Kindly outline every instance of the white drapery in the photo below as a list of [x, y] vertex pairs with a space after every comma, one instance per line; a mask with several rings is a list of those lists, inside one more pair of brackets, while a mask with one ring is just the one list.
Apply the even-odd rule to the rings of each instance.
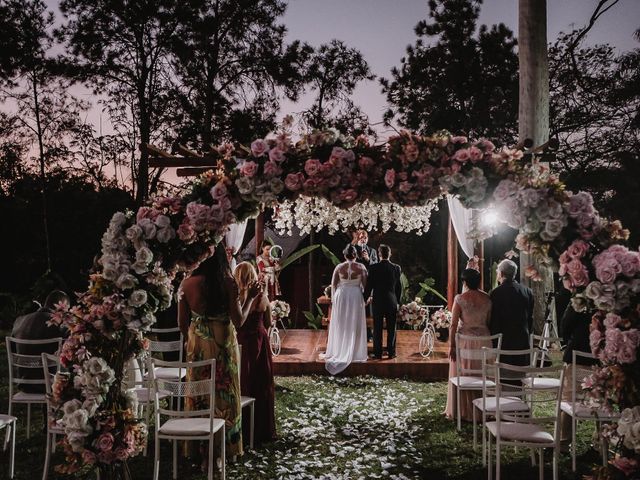
[[459, 200], [451, 195], [447, 195], [447, 201], [451, 219], [459, 243], [464, 253], [471, 259], [474, 255], [474, 240], [469, 238], [469, 233], [472, 229], [472, 209], [465, 208]]
[[[234, 254], [238, 253], [243, 241], [247, 225], [247, 220], [243, 221], [243, 222], [230, 225], [229, 230], [225, 236], [225, 243], [227, 247], [232, 249]], [[235, 257], [231, 257], [230, 263], [231, 271], [234, 271], [237, 263]]]

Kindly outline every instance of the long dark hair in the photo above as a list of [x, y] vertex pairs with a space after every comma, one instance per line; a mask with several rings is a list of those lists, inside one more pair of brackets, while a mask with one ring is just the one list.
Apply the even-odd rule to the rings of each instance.
[[465, 269], [462, 273], [461, 278], [467, 285], [470, 290], [476, 290], [479, 288], [481, 281], [481, 277], [480, 272], [474, 269]]
[[205, 289], [204, 294], [207, 307], [207, 313], [222, 313], [228, 311], [228, 295], [225, 278], [231, 276], [231, 272], [225, 249], [220, 243], [215, 249], [213, 255], [204, 261], [192, 272], [192, 276], [200, 275], [204, 276], [205, 282]]
[[354, 260], [357, 256], [357, 251], [354, 245], [350, 244], [348, 244], [343, 251], [343, 255], [349, 260]]

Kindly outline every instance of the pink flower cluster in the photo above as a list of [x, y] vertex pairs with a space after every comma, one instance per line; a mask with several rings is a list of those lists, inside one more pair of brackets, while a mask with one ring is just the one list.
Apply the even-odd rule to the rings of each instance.
[[593, 198], [589, 193], [583, 192], [570, 195], [567, 210], [568, 216], [575, 221], [578, 233], [582, 238], [588, 241], [600, 232], [601, 228], [601, 220], [593, 205]]
[[621, 245], [613, 245], [594, 257], [593, 262], [596, 277], [603, 283], [614, 283], [618, 276], [622, 275], [628, 278], [634, 278], [640, 270], [640, 253], [636, 251], [630, 251], [628, 248]]
[[578, 239], [573, 242], [566, 251], [561, 254], [559, 258], [560, 265], [558, 273], [563, 279], [563, 283], [564, 287], [573, 292], [579, 287], [586, 287], [589, 283], [589, 272], [582, 260], [590, 250], [589, 244], [582, 240]]

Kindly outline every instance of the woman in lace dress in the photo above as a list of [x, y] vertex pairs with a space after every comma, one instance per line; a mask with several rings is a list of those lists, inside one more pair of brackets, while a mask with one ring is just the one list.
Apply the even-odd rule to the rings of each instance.
[[[491, 311], [491, 302], [489, 296], [479, 289], [481, 275], [476, 269], [468, 268], [462, 272], [463, 293], [455, 297], [452, 312], [452, 324], [450, 328], [449, 378], [457, 376], [456, 362], [461, 360], [463, 368], [481, 369], [481, 359], [464, 359], [460, 360], [456, 358], [456, 333], [473, 336], [490, 336], [489, 323]], [[467, 421], [472, 421], [473, 410], [472, 401], [479, 396], [479, 392], [461, 391], [461, 418]], [[456, 418], [456, 393], [453, 385], [449, 381], [445, 415], [449, 418]], [[460, 349], [479, 349], [492, 346], [491, 341], [471, 340], [460, 340]]]
[[351, 243], [345, 249], [343, 253], [346, 260], [335, 268], [332, 280], [332, 307], [325, 358], [325, 367], [330, 374], [334, 375], [343, 371], [351, 362], [365, 362], [367, 358], [367, 349], [365, 304], [363, 294], [363, 290], [366, 283], [367, 273], [366, 267], [356, 262], [357, 250]]

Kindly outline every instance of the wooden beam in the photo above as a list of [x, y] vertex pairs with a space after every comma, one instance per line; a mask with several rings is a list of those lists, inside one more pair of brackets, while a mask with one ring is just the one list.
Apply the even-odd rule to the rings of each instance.
[[169, 157], [151, 157], [149, 160], [150, 167], [159, 168], [191, 167], [208, 167], [213, 168], [217, 166], [217, 161], [209, 158], [199, 158], [175, 156]]
[[208, 167], [188, 167], [186, 168], [179, 168], [175, 171], [178, 177], [186, 177], [197, 176], [203, 173], [212, 169]]
[[185, 157], [200, 158], [203, 156], [181, 144], [180, 143], [177, 147], [178, 154], [179, 153]]
[[151, 144], [141, 144], [140, 147], [140, 151], [145, 150], [150, 153], [149, 154], [150, 158], [153, 156], [165, 158], [171, 158], [173, 157], [170, 153], [163, 150]]

